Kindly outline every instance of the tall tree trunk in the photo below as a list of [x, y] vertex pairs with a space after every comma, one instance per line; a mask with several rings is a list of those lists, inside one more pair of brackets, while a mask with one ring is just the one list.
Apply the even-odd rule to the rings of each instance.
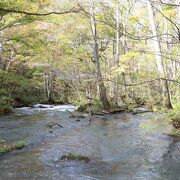
[[44, 84], [45, 86], [45, 91], [48, 102], [54, 102], [54, 89], [53, 85], [54, 81], [53, 83], [54, 79], [53, 75], [51, 71], [51, 69], [48, 73], [48, 70], [45, 74]]
[[99, 95], [101, 103], [102, 103], [103, 109], [108, 110], [110, 107], [110, 105], [107, 98], [106, 91], [102, 77], [100, 66], [99, 57], [99, 51], [97, 39], [97, 33], [96, 22], [94, 12], [93, 6], [92, 8], [91, 23], [91, 24], [93, 39], [94, 43], [93, 52], [94, 56], [94, 60], [96, 67], [96, 73], [97, 83], [99, 91]]
[[121, 76], [122, 74], [122, 92], [124, 92], [123, 96], [124, 94], [126, 97], [127, 93], [126, 95], [127, 90], [126, 85], [126, 81], [125, 72], [122, 72]]
[[154, 18], [154, 14], [153, 7], [150, 1], [151, 0], [148, 0], [147, 3], [147, 7], [149, 15], [149, 19], [151, 27], [152, 34], [153, 36], [154, 54], [156, 58], [157, 68], [158, 66], [159, 77], [163, 79], [162, 81], [163, 93], [163, 103], [164, 107], [171, 108], [172, 108], [172, 106], [170, 96], [169, 88], [166, 74], [162, 59], [161, 49], [159, 39], [157, 35], [157, 31]]
[[[120, 54], [119, 50], [120, 52], [119, 43], [120, 36], [119, 29], [119, 4], [117, 5], [116, 14], [116, 51], [114, 59], [115, 59], [115, 65], [117, 70], [119, 67], [119, 52]], [[119, 103], [119, 73], [117, 72], [115, 77], [114, 84], [114, 103], [118, 105]]]
[[176, 4], [178, 5], [177, 8], [177, 18], [176, 22], [177, 20], [177, 25], [179, 28], [178, 27], [178, 32], [179, 44], [180, 42], [180, 0], [176, 0]]

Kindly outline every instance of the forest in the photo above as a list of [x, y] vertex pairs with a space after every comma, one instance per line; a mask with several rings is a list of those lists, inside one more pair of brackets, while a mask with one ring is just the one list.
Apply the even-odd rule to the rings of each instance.
[[[39, 104], [39, 108], [46, 108], [46, 106], [73, 105], [77, 107], [78, 112], [65, 112], [77, 120], [81, 120], [79, 113], [88, 113], [88, 118], [96, 116], [103, 116], [127, 113], [134, 116], [148, 113], [157, 114], [155, 120], [172, 127], [170, 132], [165, 131], [168, 136], [176, 139], [179, 143], [180, 131], [180, 12], [180, 0], [72, 0], [0, 0], [0, 113], [1, 117], [16, 116], [16, 109], [27, 107], [32, 108]], [[9, 145], [7, 152], [11, 149], [19, 149], [18, 146], [25, 146], [23, 142], [19, 141], [16, 145]], [[77, 157], [73, 154], [66, 154], [61, 158], [68, 159], [83, 159], [83, 157]], [[178, 180], [178, 167], [176, 166], [176, 176], [169, 176], [169, 180]], [[0, 154], [4, 144], [4, 137], [0, 134]], [[49, 125], [52, 127], [57, 125], [61, 128], [61, 124], [57, 123]], [[136, 179], [134, 176], [129, 179]], [[110, 176], [109, 179], [116, 179]], [[156, 179], [151, 176], [150, 179]], [[147, 129], [150, 129], [149, 124]]]

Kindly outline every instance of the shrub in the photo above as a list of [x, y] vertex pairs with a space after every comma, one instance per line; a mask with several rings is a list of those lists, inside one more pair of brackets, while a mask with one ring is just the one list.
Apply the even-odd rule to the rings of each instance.
[[13, 112], [13, 106], [12, 108], [13, 102], [13, 100], [11, 98], [3, 96], [4, 97], [0, 97], [0, 114], [4, 114]]

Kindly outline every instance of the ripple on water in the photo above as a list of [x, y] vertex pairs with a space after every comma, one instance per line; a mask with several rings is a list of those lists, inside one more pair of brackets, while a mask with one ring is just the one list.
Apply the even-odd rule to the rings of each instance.
[[[79, 123], [70, 118], [68, 118], [69, 114], [65, 112], [51, 111], [42, 111], [44, 112], [37, 113], [19, 118], [19, 122], [12, 124], [13, 125], [24, 123], [25, 129], [32, 127], [37, 130], [37, 136], [46, 130], [41, 127], [41, 125], [52, 120], [56, 120], [64, 126], [64, 130], [56, 130], [54, 138], [46, 139], [44, 143], [26, 151], [17, 153], [15, 157], [12, 153], [1, 159], [0, 168], [1, 175], [0, 179], [10, 179], [12, 178], [16, 180], [23, 179], [48, 179], [77, 180], [81, 179], [84, 180], [88, 179], [117, 180], [176, 180], [180, 179], [180, 155], [180, 143], [174, 141], [166, 135], [159, 132], [147, 133], [143, 133], [140, 127], [140, 123], [147, 121], [146, 117], [134, 116], [128, 114], [124, 114], [108, 116], [104, 119], [96, 118], [88, 125], [83, 126]], [[89, 157], [91, 161], [87, 163], [82, 161], [62, 161], [61, 156], [68, 153], [74, 153]], [[26, 121], [31, 121], [33, 119], [34, 124], [29, 123], [26, 127]], [[25, 136], [22, 132], [21, 136]], [[33, 136], [31, 133], [29, 136]]]

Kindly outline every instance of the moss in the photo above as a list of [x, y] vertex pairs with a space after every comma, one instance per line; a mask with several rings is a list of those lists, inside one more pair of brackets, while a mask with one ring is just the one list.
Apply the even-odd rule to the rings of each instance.
[[11, 146], [9, 145], [4, 144], [2, 145], [1, 143], [0, 148], [0, 154], [3, 154], [11, 151]]
[[80, 155], [81, 154], [77, 154], [69, 153], [70, 154], [66, 154], [61, 157], [61, 160], [75, 160], [89, 162], [90, 160], [88, 157]]
[[20, 141], [16, 142], [18, 143], [10, 144], [6, 144], [4, 140], [3, 142], [0, 143], [0, 154], [4, 154], [9, 152], [13, 150], [18, 150], [24, 148], [26, 144], [24, 143], [26, 142]]
[[15, 147], [13, 148], [18, 150], [24, 148], [26, 144], [24, 141], [19, 141], [11, 146]]

